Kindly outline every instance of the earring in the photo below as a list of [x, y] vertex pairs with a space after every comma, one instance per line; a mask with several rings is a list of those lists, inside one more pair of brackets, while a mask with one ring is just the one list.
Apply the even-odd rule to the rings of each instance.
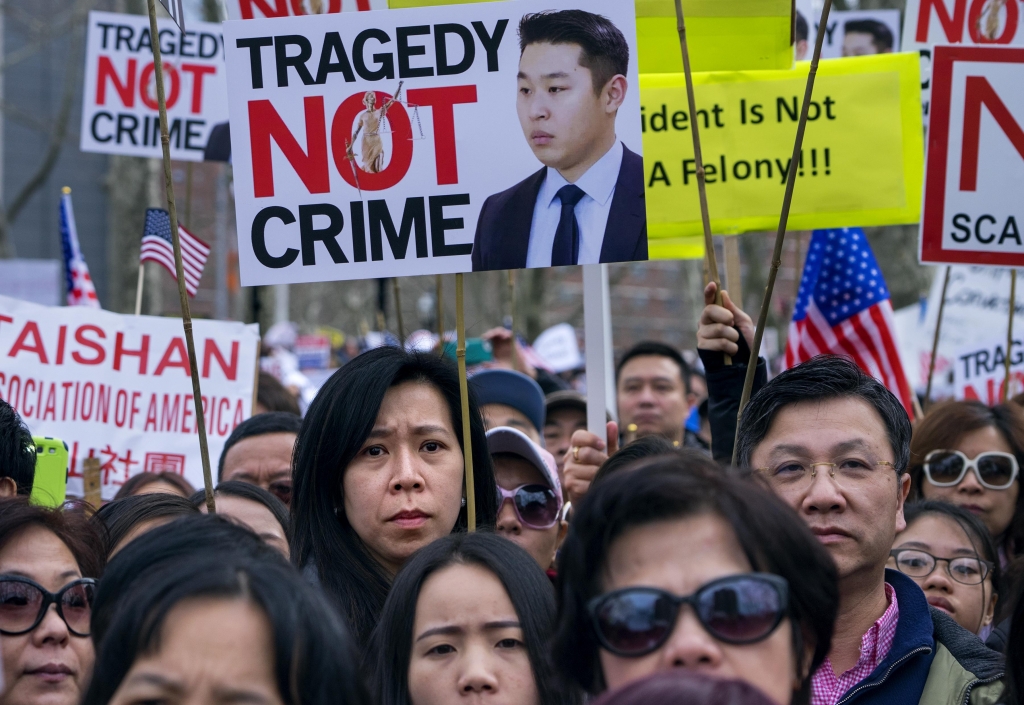
[[466, 497], [462, 497], [461, 502], [461, 506], [464, 507], [466, 506]]

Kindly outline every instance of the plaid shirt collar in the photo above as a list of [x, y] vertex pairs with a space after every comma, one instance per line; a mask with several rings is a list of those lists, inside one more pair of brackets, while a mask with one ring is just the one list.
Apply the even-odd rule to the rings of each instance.
[[811, 705], [836, 705], [849, 690], [870, 676], [888, 655], [894, 639], [899, 617], [898, 603], [895, 591], [890, 584], [885, 583], [884, 588], [889, 605], [883, 614], [862, 637], [859, 659], [854, 667], [837, 676], [834, 671], [831, 661], [828, 657], [812, 677]]

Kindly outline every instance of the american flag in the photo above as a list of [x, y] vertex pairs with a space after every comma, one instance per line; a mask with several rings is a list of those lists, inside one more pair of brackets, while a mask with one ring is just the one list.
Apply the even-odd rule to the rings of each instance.
[[880, 381], [899, 398], [910, 416], [914, 417], [912, 393], [899, 356], [889, 291], [863, 230], [859, 228], [814, 230], [808, 249], [800, 287], [789, 331], [784, 365], [789, 368], [820, 354], [835, 354], [852, 358], [860, 368]]
[[[169, 213], [163, 209], [151, 208], [146, 211], [145, 225], [140, 253], [140, 263], [150, 261], [160, 264], [177, 280]], [[194, 236], [179, 224], [179, 235], [186, 289], [191, 297], [196, 295], [203, 270], [211, 249], [209, 245]]]
[[159, 0], [168, 13], [178, 26], [181, 32], [185, 32], [185, 20], [182, 0]]
[[72, 306], [79, 305], [100, 308], [100, 304], [86, 263], [80, 249], [72, 203], [70, 188], [64, 186], [60, 203], [60, 223], [67, 294], [67, 304]]

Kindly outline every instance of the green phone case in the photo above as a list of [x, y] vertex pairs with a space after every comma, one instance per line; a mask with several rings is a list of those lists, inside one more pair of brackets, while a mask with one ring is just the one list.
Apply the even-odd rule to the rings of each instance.
[[37, 454], [30, 503], [38, 506], [59, 507], [64, 503], [66, 494], [69, 452], [66, 443], [58, 438], [35, 436], [33, 438]]

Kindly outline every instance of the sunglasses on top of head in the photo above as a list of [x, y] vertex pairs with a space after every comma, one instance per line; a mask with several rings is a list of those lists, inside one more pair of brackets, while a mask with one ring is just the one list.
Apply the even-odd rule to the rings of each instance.
[[1018, 461], [1013, 454], [997, 451], [982, 452], [971, 460], [961, 451], [940, 449], [931, 451], [926, 457], [923, 467], [927, 479], [932, 485], [940, 487], [950, 487], [958, 485], [965, 477], [969, 470], [973, 470], [978, 481], [983, 487], [994, 490], [1004, 490], [1010, 488], [1018, 477], [1019, 469]]
[[660, 588], [637, 586], [616, 590], [592, 599], [587, 605], [600, 645], [614, 654], [625, 657], [639, 657], [654, 652], [667, 642], [674, 629], [680, 610], [685, 603], [691, 606], [701, 624], [711, 636], [725, 643], [741, 645], [758, 642], [768, 637], [782, 621], [788, 608], [788, 582], [779, 576], [763, 573], [748, 573], [725, 577], [706, 583], [690, 596], [677, 596]]
[[557, 523], [562, 503], [552, 489], [544, 485], [534, 484], [526, 484], [511, 490], [497, 487], [499, 511], [506, 500], [512, 500], [513, 507], [519, 519], [525, 526], [536, 529], [548, 529]]

